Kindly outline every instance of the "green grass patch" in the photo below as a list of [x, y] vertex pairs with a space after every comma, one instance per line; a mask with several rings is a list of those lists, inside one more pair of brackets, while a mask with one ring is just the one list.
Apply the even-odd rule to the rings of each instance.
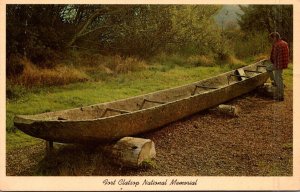
[[293, 65], [294, 64], [290, 63], [289, 62], [288, 69], [286, 69], [283, 71], [283, 75], [284, 83], [287, 87], [289, 89], [293, 89]]
[[6, 134], [6, 148], [7, 152], [11, 151], [15, 149], [33, 145], [43, 142], [43, 140], [41, 139], [35, 138], [21, 132], [21, 131], [17, 131], [13, 133], [10, 133]]

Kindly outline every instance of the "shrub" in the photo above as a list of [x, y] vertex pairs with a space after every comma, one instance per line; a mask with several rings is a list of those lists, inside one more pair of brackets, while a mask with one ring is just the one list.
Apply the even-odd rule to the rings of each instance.
[[103, 64], [107, 58], [106, 57], [102, 55], [97, 53], [93, 53], [88, 51], [80, 51], [73, 50], [66, 52], [67, 57], [66, 58], [63, 62], [67, 65], [77, 67], [95, 67]]
[[11, 81], [7, 80], [6, 85], [6, 98], [9, 99], [17, 99], [24, 96], [26, 94], [27, 90], [22, 86], [13, 84]]
[[138, 71], [146, 68], [147, 65], [145, 61], [137, 58], [135, 57], [128, 57], [122, 58], [121, 56], [117, 55], [113, 56], [105, 56], [102, 65], [107, 68], [113, 72], [118, 73], [126, 73], [136, 71]]
[[228, 55], [227, 59], [226, 60], [226, 64], [228, 64], [230, 68], [234, 69], [239, 68], [246, 65], [246, 63], [238, 59], [233, 55]]
[[18, 84], [23, 85], [26, 87], [30, 87], [36, 85], [64, 85], [69, 83], [86, 81], [88, 78], [86, 74], [74, 68], [67, 67], [63, 65], [58, 65], [54, 68], [50, 69], [39, 68], [32, 64], [29, 60], [25, 59], [24, 58], [21, 62], [25, 68], [20, 76], [15, 78], [14, 81]]
[[139, 71], [146, 68], [146, 64], [145, 61], [137, 59], [138, 58], [128, 57], [126, 58], [116, 66], [115, 71], [118, 73], [127, 73], [133, 71]]
[[110, 76], [114, 74], [114, 72], [110, 69], [106, 67], [103, 65], [99, 65], [95, 67], [89, 66], [85, 67], [81, 67], [81, 68], [92, 80], [97, 81], [103, 81], [107, 80]]
[[113, 56], [106, 56], [106, 58], [105, 58], [103, 63], [102, 64], [108, 68], [113, 71], [116, 71], [117, 66], [122, 64], [122, 60], [123, 61], [121, 56], [117, 55]]
[[238, 59], [233, 55], [229, 55], [227, 58], [226, 62], [229, 64], [236, 65], [244, 65], [246, 64], [242, 61]]
[[238, 58], [242, 58], [253, 57], [257, 55], [267, 53], [270, 51], [271, 45], [271, 44], [268, 39], [268, 35], [265, 33], [256, 33], [246, 36], [245, 35], [240, 38], [236, 40], [236, 42], [234, 46], [234, 50], [235, 54]]
[[21, 62], [21, 55], [17, 54], [11, 54], [6, 60], [6, 73], [8, 77], [18, 76], [19, 75], [23, 72], [24, 68], [23, 64]]
[[61, 57], [62, 56], [58, 53], [60, 52], [55, 51], [52, 49], [48, 47], [40, 46], [34, 46], [34, 48], [30, 49], [30, 52], [29, 59], [38, 66], [44, 68], [51, 68], [55, 67], [56, 61], [60, 59]]
[[212, 66], [216, 63], [213, 62], [215, 62], [213, 57], [204, 55], [193, 55], [189, 57], [188, 57], [187, 61], [188, 65], [195, 66]]
[[234, 54], [230, 54], [228, 53], [223, 55], [222, 59], [219, 58], [218, 60], [218, 64], [222, 66], [227, 65], [231, 68], [233, 69], [241, 67], [247, 64], [244, 61], [240, 60], [237, 58], [236, 58]]
[[88, 70], [88, 73], [93, 71], [90, 70], [92, 69], [104, 74], [127, 73], [131, 71], [137, 71], [145, 68], [147, 64], [144, 60], [139, 59], [135, 57], [122, 57], [119, 55], [103, 55], [96, 53], [92, 53], [88, 51], [71, 51], [67, 54], [70, 54], [70, 56], [67, 60], [63, 61], [69, 65], [77, 67], [86, 70]]
[[265, 59], [269, 59], [269, 54], [265, 53], [261, 53], [263, 54], [259, 54], [254, 57], [255, 62], [256, 61]]
[[151, 62], [154, 63], [161, 65], [168, 66], [175, 66], [173, 65], [185, 66], [186, 64], [186, 57], [177, 53], [169, 54], [167, 54], [163, 52], [159, 54], [158, 54], [151, 59]]
[[134, 57], [122, 57], [118, 55], [110, 56], [109, 55], [105, 56], [97, 53], [93, 53], [86, 51], [69, 51], [66, 58], [54, 64], [48, 64], [48, 66], [54, 66], [50, 68], [41, 67], [41, 65], [37, 65], [27, 58], [22, 58], [15, 56], [10, 58], [10, 62], [14, 64], [10, 69], [10, 74], [7, 79], [11, 81], [11, 83], [25, 86], [26, 87], [31, 87], [37, 85], [63, 85], [76, 82], [80, 82], [90, 80], [92, 79], [96, 81], [101, 80], [106, 80], [110, 75], [119, 74], [137, 71], [147, 68], [147, 64], [144, 60]]

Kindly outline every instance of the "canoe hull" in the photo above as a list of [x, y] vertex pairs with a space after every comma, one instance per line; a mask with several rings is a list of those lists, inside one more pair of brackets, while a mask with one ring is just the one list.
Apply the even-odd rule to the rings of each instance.
[[186, 98], [149, 108], [136, 111], [126, 114], [119, 115], [111, 117], [79, 121], [38, 121], [26, 120], [21, 116], [16, 116], [14, 122], [16, 127], [29, 135], [50, 141], [66, 143], [80, 143], [101, 142], [105, 142], [119, 139], [123, 137], [135, 135], [158, 128], [175, 121], [212, 107], [230, 100], [253, 90], [264, 83], [268, 78], [268, 74], [265, 72], [251, 78], [228, 85], [215, 90], [211, 90], [203, 93], [192, 95]]

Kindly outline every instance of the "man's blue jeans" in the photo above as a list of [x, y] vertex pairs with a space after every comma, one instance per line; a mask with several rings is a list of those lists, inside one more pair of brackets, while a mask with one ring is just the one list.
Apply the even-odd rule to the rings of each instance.
[[274, 97], [276, 99], [280, 99], [284, 98], [284, 86], [283, 79], [282, 75], [283, 71], [282, 69], [274, 69], [274, 67], [272, 63], [268, 63], [270, 64], [267, 64], [267, 68], [266, 68], [269, 74], [271, 81], [273, 81], [275, 83], [276, 89]]

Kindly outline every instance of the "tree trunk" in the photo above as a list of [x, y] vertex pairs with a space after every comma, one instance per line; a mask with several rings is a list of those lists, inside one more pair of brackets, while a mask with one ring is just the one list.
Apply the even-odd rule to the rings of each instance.
[[150, 160], [155, 158], [156, 154], [154, 142], [149, 139], [138, 138], [130, 137], [125, 137], [121, 139], [115, 144], [110, 148], [110, 152], [115, 162], [120, 165], [125, 166], [135, 167], [139, 166], [143, 163], [142, 162]]
[[68, 47], [72, 46], [74, 42], [79, 38], [77, 37], [81, 37], [83, 33], [88, 27], [96, 17], [100, 15], [102, 10], [97, 10], [96, 12], [91, 15], [83, 25], [79, 31], [74, 34], [74, 35], [67, 45], [67, 47]]
[[237, 106], [227, 105], [222, 104], [217, 107], [217, 111], [222, 114], [223, 114], [236, 117], [237, 116], [239, 116], [240, 111], [240, 107]]

